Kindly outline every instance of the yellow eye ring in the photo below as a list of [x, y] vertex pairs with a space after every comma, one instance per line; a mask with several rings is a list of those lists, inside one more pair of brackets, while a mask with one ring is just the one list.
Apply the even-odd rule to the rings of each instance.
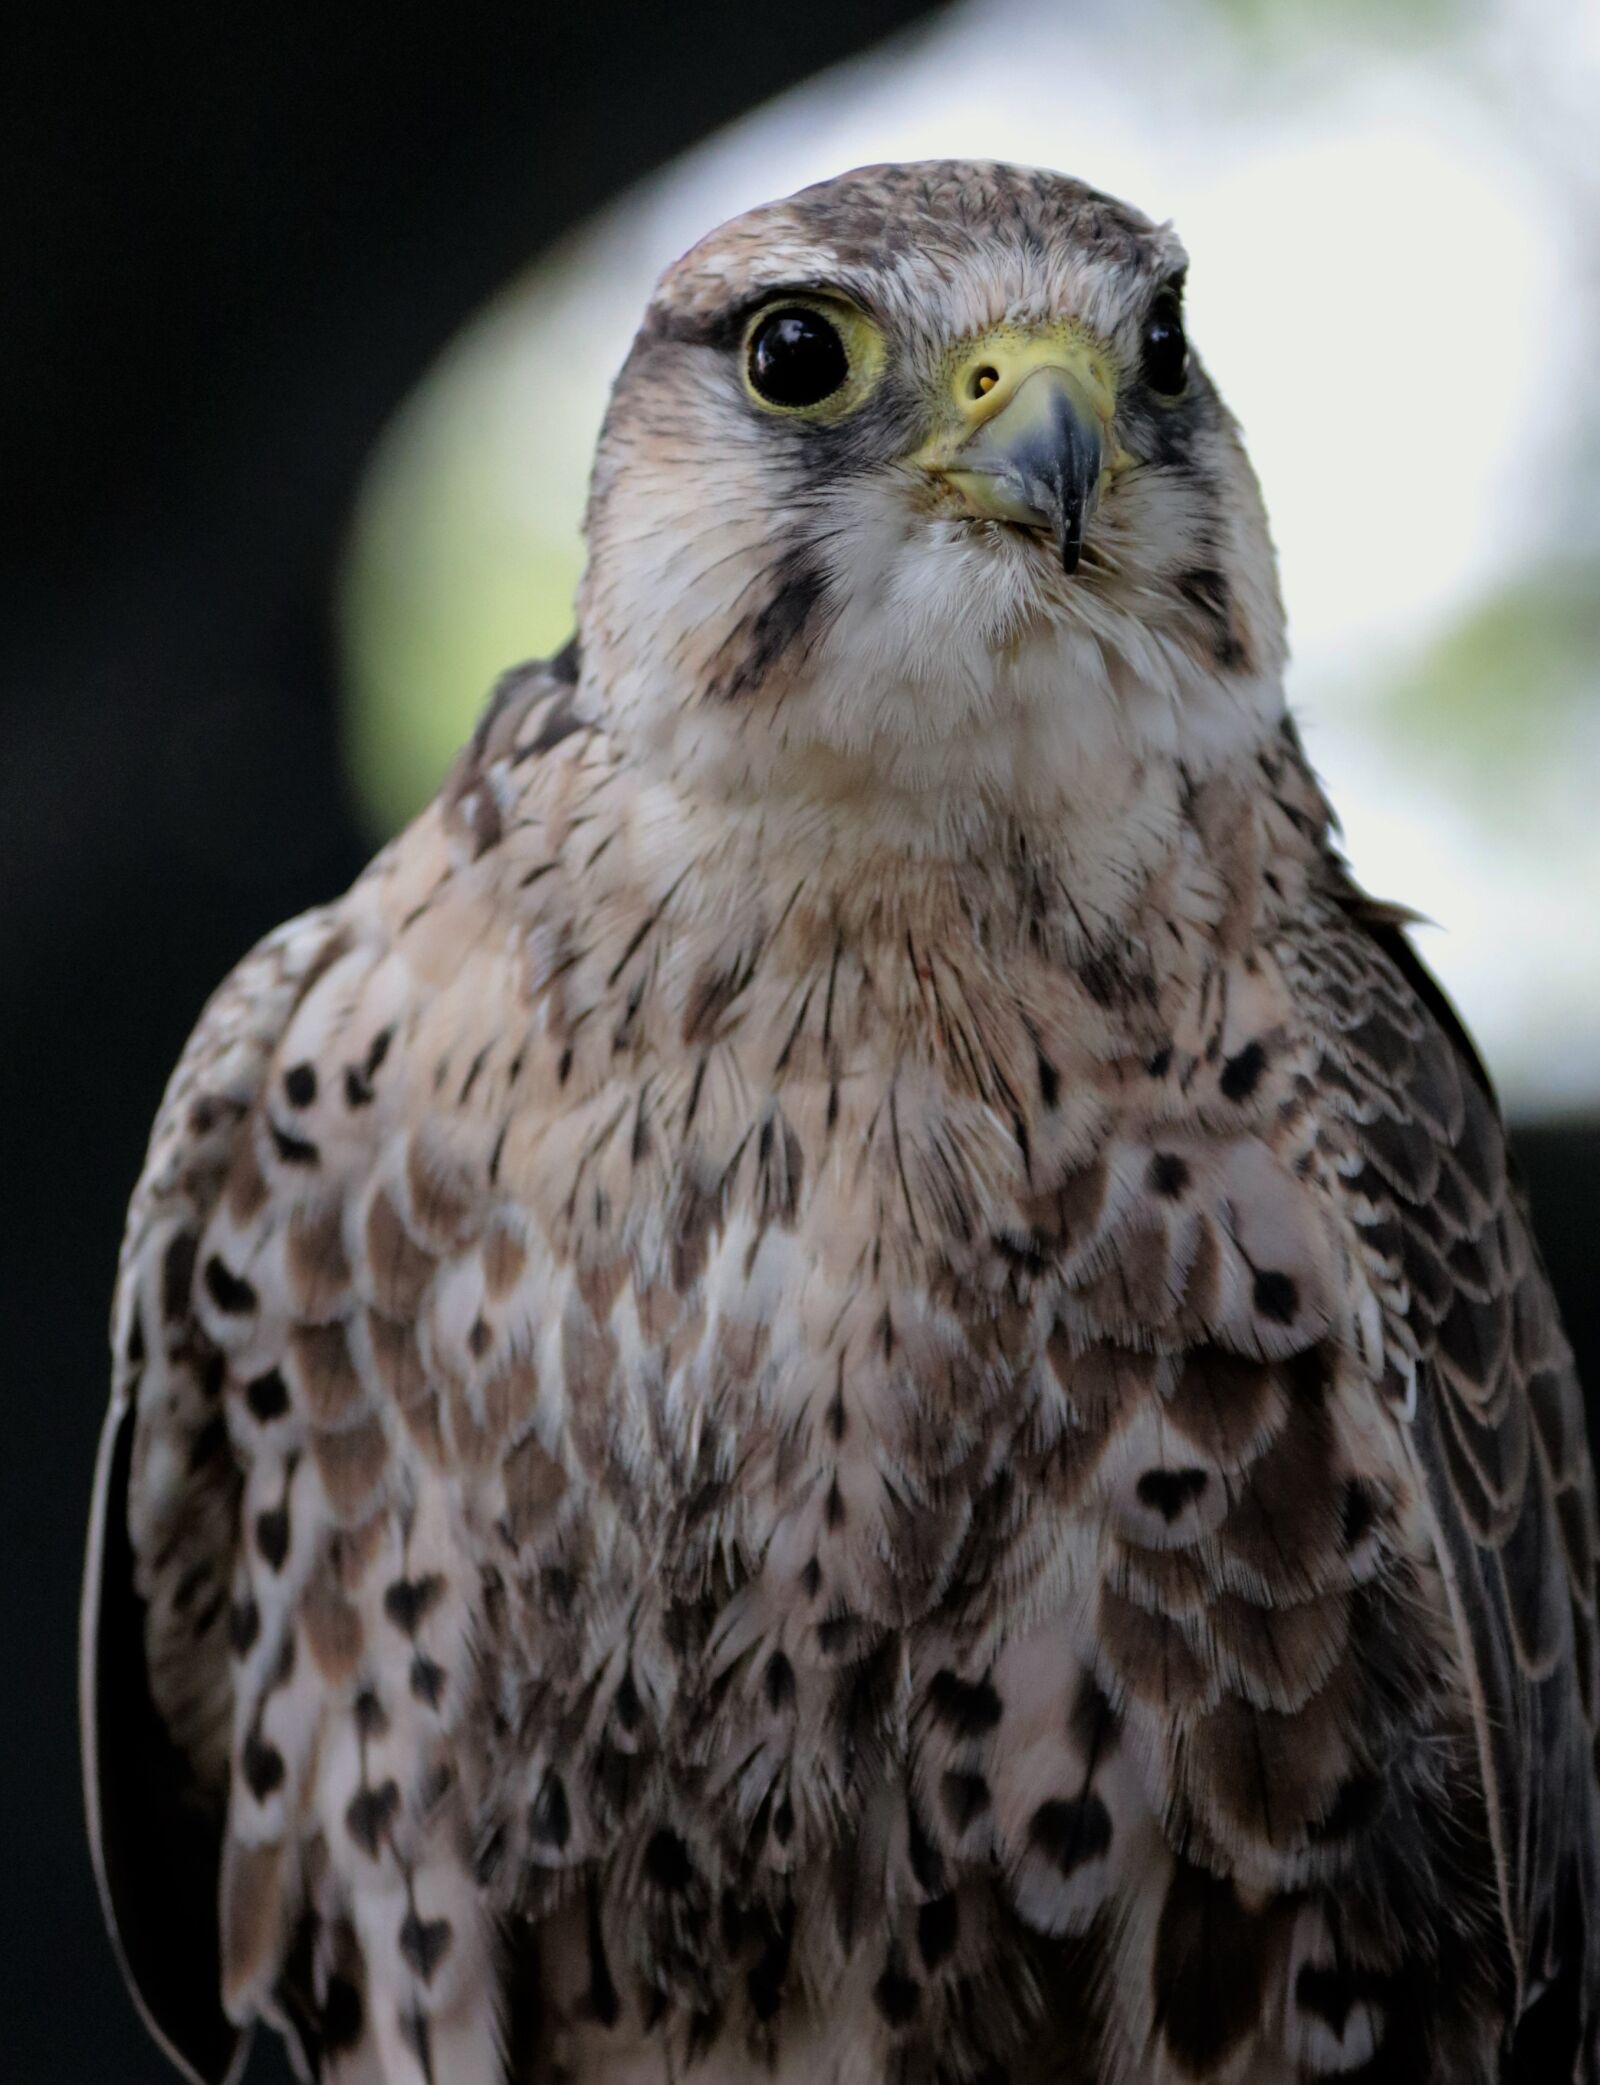
[[776, 297], [753, 314], [745, 329], [741, 349], [741, 370], [747, 394], [762, 410], [785, 417], [825, 421], [840, 419], [856, 409], [875, 385], [884, 360], [880, 329], [859, 308], [843, 299], [806, 292]]

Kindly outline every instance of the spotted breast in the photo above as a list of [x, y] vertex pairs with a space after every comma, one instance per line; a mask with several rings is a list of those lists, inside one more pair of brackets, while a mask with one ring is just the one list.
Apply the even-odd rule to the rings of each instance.
[[[103, 1875], [154, 2023], [200, 2076], [222, 2075], [236, 2022], [268, 2017], [335, 2081], [991, 2081], [1478, 2079], [1513, 1999], [1506, 1850], [1583, 1767], [1552, 1720], [1541, 1795], [1477, 1727], [1480, 1660], [1578, 1658], [1592, 1709], [1592, 1520], [1575, 1396], [1483, 1087], [1413, 980], [1397, 930], [1344, 883], [1291, 735], [1249, 777], [1187, 790], [1168, 846], [1112, 942], [1084, 935], [1056, 863], [1035, 854], [844, 882], [749, 831], [682, 832], [577, 709], [560, 665], [511, 678], [443, 798], [340, 903], [266, 943], [213, 1002], [168, 1095], [124, 1253], [102, 1543], [146, 1652], [141, 1681], [167, 1740], [137, 1751], [111, 1625], [89, 1631]], [[1535, 1539], [1560, 1528], [1497, 1644], [1461, 1638], [1458, 1579]], [[122, 1849], [187, 1805], [198, 1900], [158, 1916]], [[1472, 1558], [1437, 1534], [1439, 1466], [1479, 1505]], [[218, 1888], [221, 2011], [193, 1973]]]

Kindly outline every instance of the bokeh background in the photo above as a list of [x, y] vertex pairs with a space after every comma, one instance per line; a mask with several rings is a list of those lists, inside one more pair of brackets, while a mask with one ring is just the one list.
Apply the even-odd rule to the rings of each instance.
[[[1600, 1393], [1600, 395], [1600, 9], [1590, 0], [818, 0], [781, 8], [708, 0], [616, 7], [201, 5], [58, 6], [13, 23], [0, 80], [0, 283], [0, 544], [0, 1263], [7, 1383], [1, 1439], [0, 2073], [25, 2085], [155, 2085], [165, 2072], [140, 2038], [99, 1930], [77, 1811], [72, 1639], [80, 1536], [105, 1374], [103, 1327], [121, 1213], [163, 1079], [207, 990], [260, 931], [348, 882], [378, 841], [430, 794], [496, 671], [567, 636], [585, 468], [605, 396], [654, 273], [707, 226], [748, 204], [861, 160], [964, 153], [1060, 165], [1177, 221], [1192, 254], [1191, 330], [1243, 423], [1275, 519], [1295, 652], [1292, 694], [1365, 882], [1436, 920], [1418, 942], [1477, 1032], [1506, 1101], [1545, 1245], [1593, 1391]], [[261, 2052], [250, 2085], [285, 2075]]]

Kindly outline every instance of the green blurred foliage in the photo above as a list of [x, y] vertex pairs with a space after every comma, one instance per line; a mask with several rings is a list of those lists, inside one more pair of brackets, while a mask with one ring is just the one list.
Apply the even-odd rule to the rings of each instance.
[[1331, 31], [1390, 42], [1430, 40], [1458, 33], [1482, 11], [1480, 0], [1204, 0], [1209, 12], [1237, 33], [1275, 49], [1327, 40]]
[[561, 343], [526, 349], [530, 305], [559, 294], [564, 276], [559, 262], [538, 269], [450, 351], [386, 433], [354, 518], [343, 597], [347, 763], [364, 815], [376, 834], [389, 835], [429, 800], [499, 675], [510, 665], [557, 650], [572, 633], [574, 592], [583, 564], [577, 521], [608, 374], [544, 367]]
[[1522, 835], [1553, 797], [1589, 785], [1600, 732], [1600, 566], [1600, 561], [1561, 562], [1534, 569], [1478, 605], [1396, 681], [1383, 702], [1383, 727], [1399, 754], [1440, 775], [1481, 817]]

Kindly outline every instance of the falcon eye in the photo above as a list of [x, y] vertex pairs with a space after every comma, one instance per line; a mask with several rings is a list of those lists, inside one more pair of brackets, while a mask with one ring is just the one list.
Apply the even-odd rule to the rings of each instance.
[[748, 370], [751, 387], [767, 404], [790, 410], [803, 409], [824, 402], [843, 386], [850, 372], [849, 356], [839, 329], [820, 312], [800, 306], [785, 306], [763, 315], [754, 328], [748, 342]]
[[1187, 346], [1178, 299], [1170, 290], [1157, 297], [1146, 322], [1142, 346], [1142, 368], [1145, 381], [1151, 390], [1162, 396], [1175, 397], [1183, 391], [1187, 376]]

